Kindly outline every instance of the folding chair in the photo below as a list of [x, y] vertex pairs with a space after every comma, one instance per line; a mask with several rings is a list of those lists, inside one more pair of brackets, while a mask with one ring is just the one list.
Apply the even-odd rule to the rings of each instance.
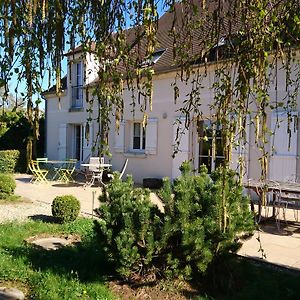
[[34, 177], [32, 178], [30, 182], [39, 183], [48, 183], [48, 181], [46, 177], [49, 171], [44, 169], [41, 169], [38, 162], [34, 160], [31, 160], [29, 164], [29, 168], [32, 173]]

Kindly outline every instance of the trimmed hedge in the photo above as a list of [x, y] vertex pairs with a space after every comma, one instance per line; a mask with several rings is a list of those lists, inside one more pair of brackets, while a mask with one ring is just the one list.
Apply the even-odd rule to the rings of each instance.
[[57, 218], [60, 223], [65, 223], [74, 221], [78, 216], [80, 211], [80, 203], [78, 199], [72, 195], [65, 195], [61, 196], [56, 196], [52, 203], [52, 215]]
[[5, 199], [14, 194], [14, 191], [16, 187], [16, 184], [14, 179], [11, 175], [7, 174], [0, 174], [0, 199]]
[[14, 173], [17, 169], [18, 164], [20, 156], [20, 151], [18, 150], [1, 150], [0, 153], [0, 173]]

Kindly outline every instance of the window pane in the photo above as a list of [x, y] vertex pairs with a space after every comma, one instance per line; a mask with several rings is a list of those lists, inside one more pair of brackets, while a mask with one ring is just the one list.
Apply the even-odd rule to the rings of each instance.
[[200, 166], [204, 164], [204, 166], [205, 164], [208, 170], [208, 173], [211, 173], [212, 169], [211, 171], [211, 157], [199, 157], [199, 168], [200, 170]]
[[81, 62], [76, 64], [76, 68], [77, 70], [76, 69], [77, 79], [77, 84], [78, 86], [82, 85], [82, 64]]
[[215, 168], [219, 167], [221, 164], [222, 166], [222, 164], [224, 160], [224, 158], [222, 157], [217, 157], [215, 160]]
[[142, 141], [142, 148], [144, 151], [145, 147], [145, 134], [146, 136], [145, 132], [145, 128], [142, 129], [143, 131], [142, 135], [143, 133]]
[[134, 136], [135, 137], [140, 137], [140, 128], [141, 124], [139, 123], [134, 123], [134, 134], [133, 132]]
[[140, 149], [140, 137], [134, 137], [133, 140], [133, 149]]
[[200, 140], [199, 145], [199, 155], [204, 155], [206, 156], [211, 154], [212, 142], [211, 138], [210, 140], [206, 141], [204, 140]]
[[216, 148], [216, 156], [223, 156], [223, 147], [224, 149], [223, 140], [220, 138], [216, 138], [215, 146]]

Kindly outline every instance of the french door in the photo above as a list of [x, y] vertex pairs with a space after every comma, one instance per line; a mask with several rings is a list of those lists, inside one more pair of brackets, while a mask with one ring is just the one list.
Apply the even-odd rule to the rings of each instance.
[[222, 137], [221, 126], [217, 124], [213, 124], [208, 120], [203, 120], [198, 122], [198, 138], [199, 144], [198, 167], [200, 171], [200, 166], [204, 164], [207, 168], [209, 173], [216, 169], [224, 161], [223, 148], [223, 141]]

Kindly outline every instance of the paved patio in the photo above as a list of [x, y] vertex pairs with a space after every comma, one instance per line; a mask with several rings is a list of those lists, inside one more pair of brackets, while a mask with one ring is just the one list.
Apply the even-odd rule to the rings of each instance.
[[[280, 222], [276, 224], [275, 220], [262, 220], [259, 226], [259, 230], [257, 230], [251, 238], [244, 243], [238, 254], [243, 256], [260, 260], [262, 259], [267, 262], [281, 266], [286, 267], [300, 271], [300, 210], [299, 213], [299, 222], [295, 220], [294, 211], [289, 208], [286, 212], [286, 216], [285, 221], [280, 210]], [[266, 212], [263, 208], [263, 216], [270, 217], [272, 213], [272, 209], [268, 208]], [[260, 252], [260, 245], [262, 250]]]
[[[262, 253], [259, 249], [262, 248], [266, 258], [263, 259], [267, 262], [286, 267], [295, 269], [300, 271], [300, 222], [288, 223], [281, 221], [279, 230], [274, 220], [261, 225], [260, 231], [256, 231], [253, 237], [246, 241], [237, 254], [256, 259], [262, 259]], [[85, 216], [92, 216], [93, 200], [93, 194], [94, 192], [94, 207], [99, 206], [98, 197], [101, 192], [101, 188], [93, 187], [84, 188], [82, 184], [63, 184], [59, 183], [45, 184], [30, 184], [30, 175], [18, 174], [16, 177], [17, 188], [15, 193], [36, 202], [51, 204], [53, 199], [58, 195], [72, 194], [80, 200], [81, 204], [81, 214]], [[163, 210], [162, 204], [154, 193], [151, 193], [151, 201], [156, 204]], [[294, 220], [293, 211], [288, 209], [287, 216], [287, 220], [291, 221]], [[271, 208], [268, 212], [269, 216], [271, 213]], [[300, 220], [300, 211], [299, 218]]]
[[[69, 194], [73, 195], [80, 201], [81, 205], [81, 214], [85, 216], [92, 216], [93, 212], [93, 208], [95, 208], [99, 206], [98, 198], [102, 191], [100, 187], [83, 187], [84, 183], [71, 183], [67, 184], [58, 182], [51, 182], [48, 184], [34, 184], [30, 183], [31, 175], [23, 174], [17, 174], [15, 177], [17, 186], [15, 192], [16, 194], [29, 199], [36, 202], [51, 204], [54, 198], [58, 196]], [[159, 209], [163, 210], [163, 206], [158, 197], [154, 193], [150, 193], [151, 201], [159, 207]], [[93, 201], [93, 196], [94, 198], [94, 204]]]

